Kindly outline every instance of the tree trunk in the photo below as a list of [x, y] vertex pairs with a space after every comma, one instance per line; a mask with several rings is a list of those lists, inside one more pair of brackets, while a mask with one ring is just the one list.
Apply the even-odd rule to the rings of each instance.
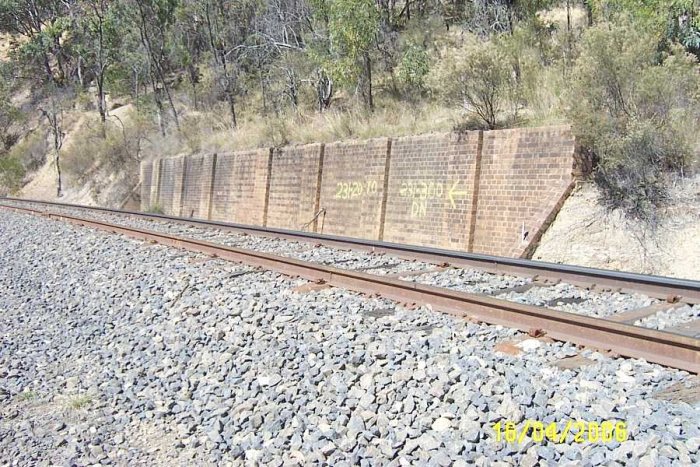
[[198, 104], [197, 85], [199, 80], [198, 76], [198, 72], [196, 67], [192, 65], [189, 65], [189, 73], [190, 81], [192, 88], [193, 98], [193, 102], [194, 110], [197, 111], [199, 106]]
[[163, 136], [164, 138], [166, 134], [166, 130], [164, 118], [164, 110], [162, 100], [161, 90], [157, 87], [155, 79], [152, 76], [151, 80], [154, 94], [154, 98], [156, 105], [157, 109], [158, 121], [162, 137]]
[[50, 83], [55, 83], [55, 79], [50, 64], [49, 58], [47, 53], [43, 52], [44, 63], [45, 71], [47, 75], [48, 81]]
[[57, 150], [55, 154], [55, 162], [57, 173], [57, 196], [58, 198], [62, 197], [62, 178], [61, 173], [60, 162], [59, 151]]
[[170, 92], [166, 83], [165, 84], [165, 79], [161, 71], [159, 69], [159, 74], [161, 78], [161, 81], [167, 97], [175, 122], [177, 130], [181, 132], [181, 129], [179, 121], [179, 117], [176, 109]]
[[587, 14], [588, 26], [590, 27], [594, 25], [593, 8], [591, 2], [591, 0], [584, 0], [584, 6]]
[[374, 108], [373, 98], [372, 91], [372, 68], [371, 59], [368, 52], [365, 52], [364, 57], [365, 66], [366, 84], [365, 82], [366, 90], [366, 104], [370, 112], [373, 112]]
[[77, 69], [78, 79], [80, 87], [83, 88], [84, 86], [84, 82], [82, 70], [82, 57], [78, 57]]
[[237, 128], [237, 123], [235, 107], [235, 103], [233, 94], [227, 84], [227, 86], [226, 95], [232, 120], [233, 129]]
[[61, 84], [65, 84], [66, 74], [64, 68], [64, 63], [60, 44], [60, 40], [57, 36], [54, 40], [54, 54], [56, 58], [56, 62], [59, 74], [59, 81]]
[[101, 73], [97, 81], [97, 97], [98, 111], [100, 115], [100, 119], [102, 127], [100, 132], [104, 138], [106, 135], [106, 100], [104, 90], [104, 75]]
[[136, 109], [139, 110], [139, 78], [137, 70], [132, 68], [133, 73], [134, 95], [134, 101]]
[[57, 198], [60, 198], [62, 195], [62, 180], [60, 164], [60, 151], [62, 144], [62, 139], [61, 130], [58, 125], [58, 116], [54, 113], [52, 121], [52, 129], [54, 140], [54, 148], [55, 154], [54, 161], [56, 166], [57, 182]]

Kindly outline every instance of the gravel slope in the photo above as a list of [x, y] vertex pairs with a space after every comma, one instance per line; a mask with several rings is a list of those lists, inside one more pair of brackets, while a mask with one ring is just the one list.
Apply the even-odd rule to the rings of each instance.
[[[590, 351], [581, 352], [592, 362], [575, 370], [562, 370], [555, 363], [579, 352], [573, 345], [527, 340], [518, 356], [493, 351], [496, 344], [524, 337], [516, 331], [458, 320], [425, 309], [409, 310], [386, 301], [330, 288], [304, 293], [294, 290], [306, 282], [195, 255], [0, 209], [0, 461], [4, 464], [90, 464], [149, 465], [243, 463], [282, 465], [325, 463], [332, 465], [495, 464], [596, 465], [600, 464], [687, 465], [700, 462], [700, 407], [697, 402], [673, 402], [652, 396], [675, 383], [691, 381], [688, 374], [635, 360], [612, 359]], [[527, 437], [520, 446], [496, 441], [491, 424], [499, 420], [565, 421], [571, 419], [627, 421], [630, 441], [606, 444], [536, 443]]]

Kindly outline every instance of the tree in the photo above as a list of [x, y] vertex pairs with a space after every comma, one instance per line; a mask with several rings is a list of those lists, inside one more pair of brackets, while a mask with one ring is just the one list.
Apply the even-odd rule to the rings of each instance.
[[426, 77], [429, 71], [429, 58], [424, 48], [414, 44], [409, 44], [404, 50], [401, 61], [398, 68], [398, 75], [401, 82], [408, 87], [408, 96], [419, 94], [423, 91]]
[[328, 6], [328, 22], [330, 49], [330, 67], [342, 82], [349, 83], [356, 82], [361, 90], [364, 103], [371, 112], [374, 108], [372, 85], [372, 47], [376, 45], [379, 31], [379, 17], [377, 9], [373, 0], [332, 0]]
[[179, 116], [175, 106], [170, 88], [166, 80], [166, 74], [170, 71], [168, 57], [170, 45], [170, 29], [174, 22], [174, 13], [179, 0], [132, 0], [133, 14], [140, 33], [140, 38], [149, 61], [149, 76], [155, 101], [158, 111], [161, 133], [165, 135], [164, 108], [164, 95], [167, 100], [178, 131], [180, 130]]
[[0, 153], [9, 150], [16, 142], [19, 137], [16, 126], [18, 122], [22, 121], [24, 116], [20, 110], [12, 104], [11, 100], [10, 91], [4, 82], [0, 82], [0, 141], [1, 145], [0, 149]]
[[21, 183], [25, 173], [21, 163], [16, 158], [10, 157], [0, 154], [0, 195], [4, 195], [9, 192], [13, 192], [17, 190], [21, 187]]
[[52, 85], [49, 89], [48, 105], [39, 109], [46, 120], [48, 124], [50, 133], [52, 137], [54, 154], [54, 164], [56, 169], [57, 191], [56, 197], [62, 197], [62, 179], [60, 153], [64, 141], [65, 135], [63, 128], [63, 112], [64, 100], [66, 100], [66, 96], [56, 90]]
[[510, 68], [508, 59], [498, 47], [490, 43], [483, 43], [468, 52], [465, 56], [454, 63], [446, 79], [448, 82], [444, 84], [444, 90], [450, 103], [456, 100], [462, 103], [465, 110], [476, 115], [491, 129], [497, 128], [502, 110], [506, 103], [509, 92], [516, 84]]
[[205, 32], [206, 38], [213, 61], [219, 86], [227, 101], [233, 128], [237, 127], [236, 96], [236, 90], [242, 67], [242, 62], [251, 46], [249, 42], [254, 36], [254, 21], [257, 14], [258, 2], [254, 0], [235, 1], [231, 0], [205, 0], [193, 1], [190, 7], [192, 19], [200, 23], [202, 28]]
[[107, 0], [81, 0], [80, 5], [79, 30], [82, 37], [80, 50], [81, 54], [95, 78], [98, 110], [103, 128], [103, 136], [107, 113], [106, 102], [105, 81], [109, 67], [119, 59], [120, 43], [119, 28], [126, 26], [120, 22], [115, 2]]
[[630, 20], [615, 25], [601, 23], [584, 34], [581, 54], [573, 73], [568, 113], [578, 140], [597, 157], [598, 167], [595, 178], [604, 195], [604, 201], [610, 208], [620, 208], [627, 216], [655, 225], [656, 209], [666, 201], [668, 193], [667, 174], [682, 173], [693, 158], [693, 146], [697, 140], [698, 120], [700, 113], [700, 81], [697, 59], [676, 46], [659, 59], [655, 32], [640, 27]]
[[18, 35], [27, 39], [17, 45], [16, 52], [24, 63], [37, 70], [43, 70], [41, 74], [46, 82], [50, 82], [60, 86], [64, 84], [67, 74], [67, 61], [68, 57], [63, 40], [64, 34], [70, 30], [71, 23], [68, 13], [73, 3], [72, 0], [59, 1], [49, 0], [0, 0], [0, 31]]
[[603, 20], [619, 22], [621, 18], [628, 16], [634, 19], [637, 26], [654, 32], [667, 41], [681, 43], [686, 49], [700, 58], [700, 0], [587, 0], [592, 3], [591, 10]]

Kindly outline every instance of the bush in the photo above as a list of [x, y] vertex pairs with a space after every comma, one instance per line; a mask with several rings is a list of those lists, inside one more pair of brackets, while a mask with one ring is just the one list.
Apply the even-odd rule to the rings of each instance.
[[594, 178], [602, 189], [605, 204], [612, 208], [621, 208], [628, 217], [652, 223], [656, 221], [656, 211], [667, 199], [669, 174], [685, 172], [692, 162], [700, 104], [700, 83], [697, 61], [677, 47], [672, 48], [670, 53], [660, 57], [655, 44], [659, 43], [655, 35], [625, 21], [618, 25], [602, 24], [588, 30], [584, 36], [581, 55], [574, 70], [569, 112], [577, 136], [582, 144], [591, 150], [598, 160], [598, 168]]
[[440, 88], [449, 103], [460, 102], [466, 111], [479, 117], [489, 129], [496, 129], [502, 117], [502, 113], [514, 88], [517, 84], [512, 74], [510, 64], [502, 50], [492, 43], [482, 43], [468, 50], [464, 57], [459, 57], [448, 65], [447, 76], [440, 80]]
[[406, 87], [406, 94], [410, 96], [421, 93], [424, 89], [426, 77], [429, 71], [429, 59], [425, 49], [411, 43], [404, 51], [398, 67], [397, 74], [401, 83]]
[[21, 188], [25, 171], [20, 161], [16, 157], [0, 156], [0, 195], [13, 194]]
[[8, 157], [12, 158], [19, 162], [25, 172], [33, 172], [40, 168], [46, 161], [46, 156], [49, 151], [49, 146], [47, 140], [47, 135], [43, 132], [38, 130], [25, 136], [25, 138], [11, 148], [8, 153]]
[[[136, 172], [138, 168], [138, 163], [141, 159], [143, 151], [149, 136], [154, 139], [158, 137], [154, 125], [136, 112], [130, 112], [125, 115], [123, 120], [113, 116], [108, 119], [103, 132], [101, 124], [97, 119], [88, 122], [71, 136], [71, 143], [64, 146], [61, 152], [62, 165], [67, 175], [78, 183], [83, 183], [94, 177], [96, 173], [101, 171], [107, 174], [113, 173]], [[156, 140], [155, 144], [162, 144], [162, 140]]]

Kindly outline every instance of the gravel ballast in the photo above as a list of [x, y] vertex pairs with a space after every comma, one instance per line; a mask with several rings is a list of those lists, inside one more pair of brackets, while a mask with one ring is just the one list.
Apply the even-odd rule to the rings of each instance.
[[[258, 251], [341, 268], [356, 270], [378, 275], [392, 275], [401, 279], [475, 294], [496, 296], [501, 299], [573, 313], [602, 318], [606, 318], [618, 313], [644, 307], [659, 301], [639, 293], [625, 293], [591, 290], [565, 283], [543, 286], [533, 286], [532, 278], [501, 274], [495, 274], [475, 269], [463, 268], [440, 268], [433, 264], [399, 258], [387, 254], [347, 250], [299, 241], [248, 234], [211, 227], [187, 225], [159, 220], [99, 211], [89, 211], [65, 206], [50, 206], [51, 211], [165, 233], [208, 241], [228, 246]], [[47, 208], [40, 204], [28, 203], [31, 207], [41, 210]], [[8, 204], [20, 206], [24, 204], [5, 200]]]
[[[527, 465], [689, 465], [700, 462], [700, 407], [697, 399], [669, 400], [653, 396], [668, 387], [695, 381], [686, 373], [631, 359], [612, 358], [569, 344], [530, 339], [517, 331], [459, 320], [428, 309], [406, 309], [390, 301], [330, 288], [304, 290], [305, 281], [41, 218], [0, 210], [0, 459], [6, 464], [218, 464], [305, 465], [324, 462], [330, 465], [453, 465], [505, 463]], [[496, 440], [492, 425], [499, 420], [520, 423], [528, 419], [548, 422], [621, 420], [627, 422], [629, 441], [591, 444], [535, 442], [528, 437], [519, 445]], [[560, 369], [559, 361], [580, 354], [589, 364], [573, 369]], [[495, 346], [518, 341], [518, 355], [495, 351]]]

